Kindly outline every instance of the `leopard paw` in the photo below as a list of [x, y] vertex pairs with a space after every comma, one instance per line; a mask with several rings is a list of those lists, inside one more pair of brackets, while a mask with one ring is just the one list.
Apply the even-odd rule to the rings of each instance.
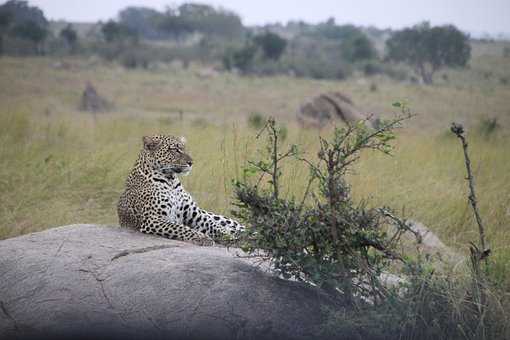
[[215, 243], [211, 238], [205, 237], [200, 238], [192, 239], [191, 242], [196, 245], [201, 246], [214, 246], [215, 244]]

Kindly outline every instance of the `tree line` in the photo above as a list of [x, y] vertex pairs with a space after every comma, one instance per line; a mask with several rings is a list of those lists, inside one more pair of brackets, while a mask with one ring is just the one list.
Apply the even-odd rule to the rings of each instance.
[[[212, 62], [220, 61], [226, 70], [236, 70], [244, 74], [268, 74], [283, 73], [315, 78], [344, 78], [357, 69], [368, 75], [384, 72], [390, 68], [392, 63], [403, 63], [409, 65], [425, 84], [432, 84], [434, 73], [445, 67], [462, 67], [467, 65], [471, 52], [468, 36], [452, 25], [434, 26], [424, 23], [392, 32], [386, 41], [384, 53], [379, 52], [374, 45], [375, 33], [353, 25], [338, 25], [333, 18], [316, 25], [298, 22], [260, 28], [245, 27], [239, 16], [234, 12], [204, 4], [186, 3], [178, 6], [170, 6], [161, 11], [145, 7], [128, 7], [120, 11], [117, 19], [102, 23], [94, 44], [89, 44], [89, 52], [110, 56], [109, 59], [129, 55], [130, 65], [146, 65], [156, 55], [165, 61], [165, 54], [198, 59]], [[38, 55], [63, 50], [69, 53], [77, 53], [84, 50], [78, 48], [85, 37], [81, 37], [73, 26], [69, 23], [55, 35], [50, 31], [50, 23], [41, 10], [21, 0], [11, 0], [0, 6], [0, 54], [33, 54]], [[200, 37], [196, 46], [185, 51], [184, 47], [178, 52], [163, 51], [142, 53], [133, 51], [137, 45], [144, 43], [147, 51], [151, 50], [150, 41], [160, 40], [186, 41], [191, 35]]]

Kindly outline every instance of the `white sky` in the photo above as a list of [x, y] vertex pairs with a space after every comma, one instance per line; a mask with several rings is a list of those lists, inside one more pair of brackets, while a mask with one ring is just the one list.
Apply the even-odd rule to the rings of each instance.
[[[510, 33], [510, 0], [358, 0], [354, 1], [338, 0], [204, 0], [196, 1], [223, 7], [237, 12], [242, 18], [244, 23], [249, 25], [280, 21], [285, 22], [289, 20], [302, 20], [315, 23], [325, 20], [330, 17], [335, 17], [337, 23], [351, 23], [364, 26], [373, 25], [380, 28], [399, 28], [427, 20], [434, 24], [453, 23], [462, 30], [476, 34], [485, 33], [495, 34], [500, 33]], [[145, 6], [162, 9], [168, 4], [179, 4], [187, 1], [163, 0], [29, 0], [30, 4], [35, 5], [43, 9], [47, 17], [51, 19], [65, 19], [71, 21], [87, 22], [107, 19], [115, 17], [119, 10], [129, 5]], [[0, 0], [1, 4], [6, 0]]]

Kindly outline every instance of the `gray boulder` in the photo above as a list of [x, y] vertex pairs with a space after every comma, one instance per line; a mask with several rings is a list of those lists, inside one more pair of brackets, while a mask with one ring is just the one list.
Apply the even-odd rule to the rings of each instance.
[[169, 240], [116, 227], [89, 225], [73, 225], [0, 241], [0, 339], [77, 339], [117, 338], [128, 339], [140, 338], [189, 339], [317, 339], [316, 335], [324, 321], [323, 307], [333, 303], [316, 290], [299, 283], [282, 280], [262, 271], [254, 265], [236, 257], [231, 251], [220, 247], [200, 247], [188, 243]]
[[79, 105], [79, 110], [84, 111], [95, 113], [102, 112], [106, 112], [112, 108], [112, 104], [107, 100], [101, 96], [99, 94], [95, 88], [91, 83], [87, 83], [86, 87], [82, 95]]
[[[327, 93], [324, 93], [308, 101], [301, 106], [297, 114], [298, 123], [303, 127], [309, 127], [322, 128], [330, 122], [338, 119], [348, 125], [354, 124], [361, 120], [366, 120], [368, 117], [358, 109], [355, 106], [350, 98], [339, 92], [331, 92]], [[367, 120], [366, 124], [371, 127], [372, 123]]]

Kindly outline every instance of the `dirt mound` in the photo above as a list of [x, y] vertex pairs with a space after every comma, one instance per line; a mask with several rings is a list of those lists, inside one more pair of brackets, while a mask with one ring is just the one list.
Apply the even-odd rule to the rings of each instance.
[[352, 124], [367, 117], [357, 108], [349, 97], [339, 92], [329, 92], [313, 98], [309, 101], [302, 105], [297, 115], [298, 122], [304, 127], [311, 127], [322, 128], [329, 122], [336, 119], [339, 119], [347, 124]]
[[106, 112], [112, 108], [112, 104], [107, 100], [100, 95], [96, 89], [91, 83], [87, 83], [86, 87], [82, 95], [79, 106], [79, 110], [83, 111], [96, 113], [99, 112]]

